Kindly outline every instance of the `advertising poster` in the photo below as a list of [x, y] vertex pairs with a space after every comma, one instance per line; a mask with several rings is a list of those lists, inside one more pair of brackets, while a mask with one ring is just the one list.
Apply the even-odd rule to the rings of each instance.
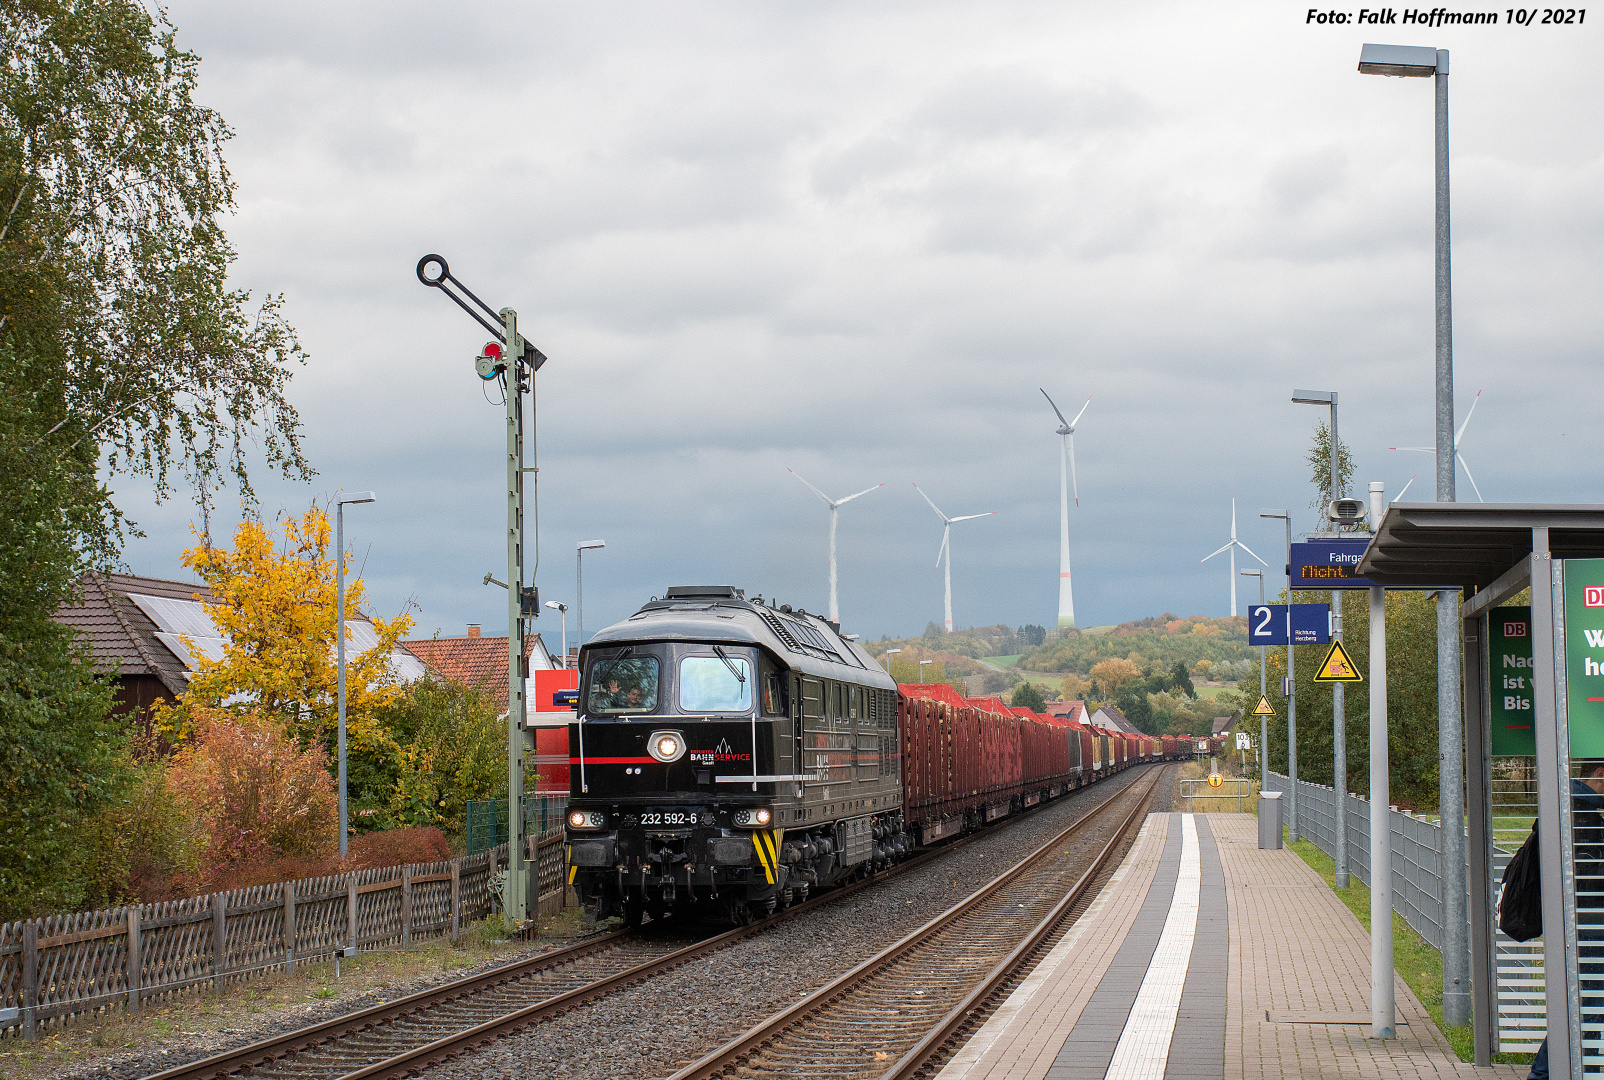
[[1535, 756], [1535, 738], [1533, 725], [1532, 646], [1529, 606], [1498, 607], [1488, 613], [1489, 631], [1489, 699], [1491, 706], [1491, 753], [1495, 756]]
[[1564, 567], [1564, 647], [1567, 678], [1566, 694], [1571, 756], [1575, 758], [1604, 758], [1604, 559], [1565, 560]]

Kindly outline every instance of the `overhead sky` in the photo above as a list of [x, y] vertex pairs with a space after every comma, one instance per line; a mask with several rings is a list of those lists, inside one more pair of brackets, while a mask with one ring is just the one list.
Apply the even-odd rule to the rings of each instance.
[[[238, 184], [236, 285], [281, 294], [311, 358], [290, 387], [317, 475], [309, 485], [261, 481], [262, 511], [300, 511], [340, 489], [377, 491], [377, 504], [347, 508], [347, 536], [380, 616], [414, 605], [419, 635], [504, 632], [505, 594], [481, 578], [505, 575], [504, 421], [472, 370], [485, 334], [413, 271], [431, 251], [492, 306], [511, 306], [549, 361], [538, 376], [539, 569], [542, 598], [574, 602], [576, 541], [606, 540], [585, 562], [586, 630], [618, 620], [671, 584], [729, 583], [822, 613], [828, 604], [827, 509], [787, 468], [837, 497], [885, 482], [840, 511], [840, 593], [844, 629], [871, 637], [917, 633], [942, 618], [941, 523], [911, 487], [916, 481], [948, 515], [998, 512], [952, 528], [954, 622], [1053, 625], [1058, 583], [1058, 437], [1041, 386], [1068, 412], [1093, 399], [1077, 432], [1080, 504], [1070, 516], [1077, 620], [1087, 626], [1161, 613], [1224, 615], [1230, 607], [1225, 557], [1197, 564], [1228, 538], [1234, 492], [1242, 541], [1281, 571], [1282, 524], [1258, 519], [1260, 507], [1291, 507], [1299, 533], [1315, 526], [1305, 453], [1322, 410], [1289, 402], [1293, 388], [1336, 389], [1361, 496], [1372, 479], [1432, 499], [1432, 457], [1386, 449], [1433, 442], [1432, 81], [1359, 75], [1363, 41], [1450, 48], [1457, 416], [1483, 394], [1460, 448], [1487, 501], [1598, 502], [1604, 167], [1599, 12], [1573, 26], [1500, 25], [1457, 28], [1319, 25], [1303, 5], [1284, 2], [652, 2], [478, 4], [177, 0], [168, 7], [180, 44], [202, 55], [200, 95], [236, 128], [226, 153]], [[113, 485], [146, 532], [124, 554], [134, 572], [178, 577], [196, 509], [181, 499], [157, 506], [128, 478]], [[561, 623], [551, 612], [536, 625], [555, 646]]]

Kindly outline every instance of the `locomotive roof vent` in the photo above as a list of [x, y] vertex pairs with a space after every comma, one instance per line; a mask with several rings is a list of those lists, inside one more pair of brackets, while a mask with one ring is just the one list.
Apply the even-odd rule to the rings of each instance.
[[744, 590], [726, 585], [705, 585], [703, 586], [681, 586], [669, 587], [665, 594], [665, 599], [720, 599], [745, 600]]

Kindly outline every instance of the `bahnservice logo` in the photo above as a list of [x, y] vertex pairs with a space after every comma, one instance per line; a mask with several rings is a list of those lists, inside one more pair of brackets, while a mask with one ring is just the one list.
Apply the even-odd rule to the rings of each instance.
[[1505, 621], [1503, 625], [1503, 636], [1507, 639], [1524, 638], [1528, 637], [1528, 623], [1521, 621]]
[[1585, 586], [1584, 591], [1584, 607], [1591, 608], [1604, 608], [1604, 586]]

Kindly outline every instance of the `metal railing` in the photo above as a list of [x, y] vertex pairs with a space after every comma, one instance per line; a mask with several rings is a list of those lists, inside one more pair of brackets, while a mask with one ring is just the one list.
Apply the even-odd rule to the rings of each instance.
[[[1389, 813], [1392, 848], [1393, 909], [1439, 953], [1442, 947], [1443, 898], [1441, 862], [1441, 828], [1437, 822], [1394, 808]], [[1535, 1052], [1546, 1027], [1541, 939], [1519, 943], [1504, 936], [1493, 926], [1497, 984], [1497, 1049], [1502, 1052]], [[1524, 840], [1535, 812], [1535, 796], [1531, 782], [1518, 762], [1501, 759], [1493, 761], [1494, 856], [1491, 868], [1494, 909], [1504, 867]], [[1334, 858], [1335, 789], [1299, 780], [1297, 787], [1300, 834]], [[1349, 872], [1367, 886], [1371, 886], [1369, 801], [1349, 793], [1346, 800]], [[1290, 791], [1288, 777], [1269, 772], [1263, 790]]]
[[[1237, 800], [1237, 813], [1243, 812], [1242, 799], [1251, 794], [1251, 780], [1243, 778], [1221, 778], [1219, 787], [1215, 787], [1207, 778], [1179, 779], [1181, 796], [1187, 800], [1187, 812], [1192, 812], [1192, 798], [1208, 798], [1221, 799], [1234, 797], [1232, 793], [1221, 790], [1224, 784], [1235, 785], [1234, 796]], [[1212, 789], [1198, 794], [1195, 789], [1198, 784]]]

